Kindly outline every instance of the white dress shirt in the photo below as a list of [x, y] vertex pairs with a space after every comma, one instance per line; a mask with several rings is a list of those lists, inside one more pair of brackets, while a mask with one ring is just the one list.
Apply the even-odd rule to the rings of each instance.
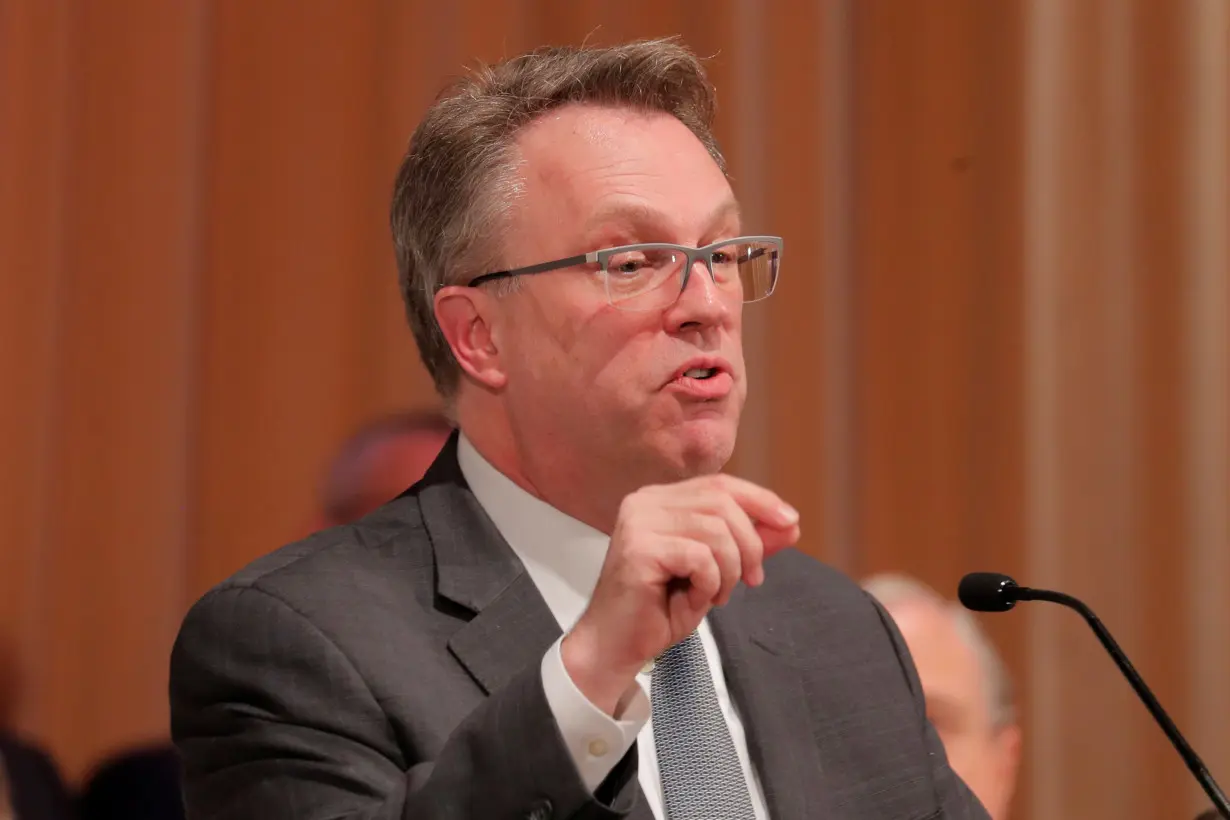
[[[483, 458], [464, 435], [460, 436], [458, 450], [459, 467], [479, 503], [519, 558], [565, 634], [582, 614], [597, 583], [610, 537], [565, 514], [520, 488]], [[584, 783], [593, 792], [638, 739], [640, 784], [655, 818], [666, 820], [650, 710], [650, 670], [644, 670], [621, 702], [620, 710], [614, 719], [592, 704], [574, 684], [562, 663], [559, 640], [555, 642], [542, 659], [542, 676], [546, 698]], [[698, 626], [719, 703], [733, 740], [758, 820], [768, 820], [763, 791], [750, 760], [742, 720], [726, 686], [719, 653], [706, 619]]]

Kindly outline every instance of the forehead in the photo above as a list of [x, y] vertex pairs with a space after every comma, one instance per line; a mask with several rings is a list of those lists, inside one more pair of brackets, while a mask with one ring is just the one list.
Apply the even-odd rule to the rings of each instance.
[[519, 210], [530, 223], [549, 224], [565, 231], [591, 233], [620, 221], [630, 228], [644, 228], [648, 222], [661, 230], [685, 234], [704, 230], [704, 221], [723, 216], [738, 218], [733, 195], [724, 173], [697, 137], [682, 122], [667, 113], [589, 105], [569, 105], [550, 112], [524, 128], [517, 137], [522, 187]]

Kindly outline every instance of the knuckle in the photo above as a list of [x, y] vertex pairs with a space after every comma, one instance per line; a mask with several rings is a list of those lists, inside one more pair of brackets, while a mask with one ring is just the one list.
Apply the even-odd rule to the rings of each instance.
[[710, 539], [719, 539], [727, 533], [727, 528], [724, 522], [720, 519], [713, 516], [698, 516], [697, 525], [699, 530]]
[[731, 521], [737, 521], [746, 517], [742, 508], [734, 498], [729, 495], [725, 495], [720, 499], [719, 508], [724, 515]]

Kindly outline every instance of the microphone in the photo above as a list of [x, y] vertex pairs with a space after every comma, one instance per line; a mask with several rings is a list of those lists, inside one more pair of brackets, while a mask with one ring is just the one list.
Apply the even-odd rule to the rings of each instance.
[[965, 575], [959, 583], [958, 598], [967, 609], [978, 612], [1003, 612], [1012, 609], [1018, 601], [1048, 601], [1073, 609], [1083, 617], [1171, 742], [1222, 818], [1230, 820], [1230, 803], [1203, 763], [1157, 700], [1109, 632], [1089, 607], [1077, 598], [1060, 592], [1019, 586], [1011, 577], [998, 573], [976, 572]]

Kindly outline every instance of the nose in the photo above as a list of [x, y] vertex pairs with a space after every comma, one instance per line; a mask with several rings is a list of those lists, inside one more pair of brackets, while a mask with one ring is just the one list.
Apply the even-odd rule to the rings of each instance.
[[693, 262], [682, 291], [667, 312], [667, 318], [672, 330], [676, 331], [696, 326], [707, 327], [725, 325], [731, 320], [733, 309], [730, 296], [718, 288], [705, 262], [699, 259]]

